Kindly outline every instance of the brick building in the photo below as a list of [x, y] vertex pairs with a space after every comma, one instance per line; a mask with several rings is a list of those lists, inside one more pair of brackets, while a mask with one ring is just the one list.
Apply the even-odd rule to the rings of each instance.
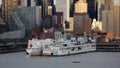
[[91, 34], [91, 20], [88, 16], [87, 13], [74, 13], [74, 17], [73, 15], [74, 21], [73, 19], [74, 25], [73, 23], [74, 27], [73, 25], [73, 31], [74, 33], [79, 35], [83, 35], [84, 33], [85, 32], [89, 34]]
[[57, 20], [57, 25], [58, 27], [62, 27], [63, 23], [63, 12], [56, 12]]

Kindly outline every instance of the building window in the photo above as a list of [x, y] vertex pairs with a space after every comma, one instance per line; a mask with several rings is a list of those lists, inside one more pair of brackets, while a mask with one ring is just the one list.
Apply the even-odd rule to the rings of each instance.
[[65, 28], [68, 29], [69, 29], [69, 22], [67, 21], [65, 21]]

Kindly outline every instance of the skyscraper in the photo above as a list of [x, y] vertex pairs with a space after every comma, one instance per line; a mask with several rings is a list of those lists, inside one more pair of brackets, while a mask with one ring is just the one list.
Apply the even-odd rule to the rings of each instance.
[[87, 5], [86, 0], [80, 0], [76, 2], [75, 5], [75, 13], [87, 13]]
[[70, 5], [69, 7], [70, 3], [69, 2], [71, 1], [67, 0], [56, 0], [56, 6], [55, 4], [56, 8], [56, 12], [63, 12], [63, 17], [64, 15], [63, 20], [64, 21], [69, 21], [69, 13]]
[[110, 10], [110, 7], [112, 0], [105, 0], [104, 7], [105, 10]]
[[2, 0], [2, 16], [5, 22], [6, 21], [7, 22], [9, 20], [10, 16], [10, 12], [11, 12], [18, 9], [19, 8], [23, 7], [24, 5], [24, 0]]
[[63, 22], [63, 12], [56, 12], [57, 22], [56, 24], [58, 28], [62, 28]]
[[98, 18], [97, 16], [98, 20], [98, 21], [102, 21], [102, 12], [104, 9], [105, 0], [98, 0], [98, 4], [97, 9], [98, 13], [97, 11], [98, 15], [97, 13]]
[[49, 4], [48, 6], [48, 0], [42, 0], [42, 12], [43, 16], [42, 14], [43, 17], [47, 15], [48, 15], [48, 8]]
[[[73, 29], [74, 33], [78, 35], [83, 35], [84, 33], [85, 32], [89, 34], [91, 33], [91, 29], [90, 31], [91, 27], [91, 20], [87, 14], [87, 10], [88, 6], [87, 5], [86, 0], [80, 0], [76, 2], [75, 5], [75, 12], [73, 16], [73, 24], [74, 22]], [[78, 29], [79, 29], [79, 30], [78, 31]]]
[[36, 15], [35, 14], [36, 18], [36, 27], [39, 27], [41, 25], [40, 21], [41, 23], [42, 17], [42, 7], [40, 6], [36, 6], [36, 13], [35, 11]]
[[48, 6], [53, 6], [53, 0], [41, 0], [42, 4], [42, 15], [43, 13], [42, 17], [46, 16], [47, 14], [48, 16]]
[[114, 33], [114, 32], [113, 28], [114, 30], [113, 23], [113, 11], [106, 10], [102, 12], [102, 19], [103, 25], [102, 23], [103, 31], [104, 32], [109, 32]]
[[91, 20], [88, 16], [87, 13], [74, 13], [73, 20], [74, 25], [73, 26], [73, 30], [75, 34], [79, 35], [83, 35], [84, 33], [85, 32], [89, 34], [91, 34]]
[[112, 11], [113, 11], [113, 20], [114, 22], [113, 27], [114, 33], [118, 36], [120, 36], [120, 0], [111, 0], [110, 4], [109, 7], [110, 5], [109, 10]]
[[[109, 2], [108, 4], [105, 4], [105, 10], [103, 12], [106, 12], [107, 11], [107, 13], [102, 14], [103, 16], [108, 16], [106, 17], [106, 20], [104, 20], [104, 17], [102, 19], [103, 24], [106, 24], [107, 23], [107, 25], [104, 26], [104, 25], [103, 25], [103, 31], [106, 31], [106, 32], [112, 32], [115, 33], [117, 36], [120, 36], [120, 0], [111, 0], [111, 2]], [[113, 20], [114, 24], [111, 24], [112, 21], [111, 20]], [[108, 25], [110, 25], [110, 27], [108, 28]], [[111, 13], [108, 13], [108, 12], [111, 12]], [[113, 14], [113, 15], [110, 15], [110, 14]], [[107, 30], [107, 29], [110, 29], [110, 30]], [[111, 18], [110, 18], [111, 17]], [[111, 31], [112, 30], [112, 31]]]

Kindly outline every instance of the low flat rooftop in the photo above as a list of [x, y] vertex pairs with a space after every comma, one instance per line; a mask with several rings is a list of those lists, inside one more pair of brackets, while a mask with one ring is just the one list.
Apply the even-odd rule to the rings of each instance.
[[[17, 52], [19, 53], [14, 53], [0, 54], [0, 68], [120, 68], [120, 52], [94, 52], [79, 54], [67, 56], [54, 57], [38, 56], [33, 56], [31, 57], [27, 56], [25, 52]], [[76, 62], [76, 63], [73, 62], [77, 61]], [[80, 63], [77, 63], [78, 62]]]

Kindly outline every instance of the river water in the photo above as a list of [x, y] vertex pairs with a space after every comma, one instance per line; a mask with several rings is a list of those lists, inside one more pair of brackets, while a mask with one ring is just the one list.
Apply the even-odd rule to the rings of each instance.
[[[10, 53], [4, 54], [0, 54], [0, 68], [120, 68], [120, 52], [93, 52], [80, 54], [67, 56], [54, 57], [40, 56], [31, 56], [33, 57], [27, 56], [25, 52], [18, 52], [16, 53]], [[72, 61], [79, 61], [79, 63], [75, 63]]]

